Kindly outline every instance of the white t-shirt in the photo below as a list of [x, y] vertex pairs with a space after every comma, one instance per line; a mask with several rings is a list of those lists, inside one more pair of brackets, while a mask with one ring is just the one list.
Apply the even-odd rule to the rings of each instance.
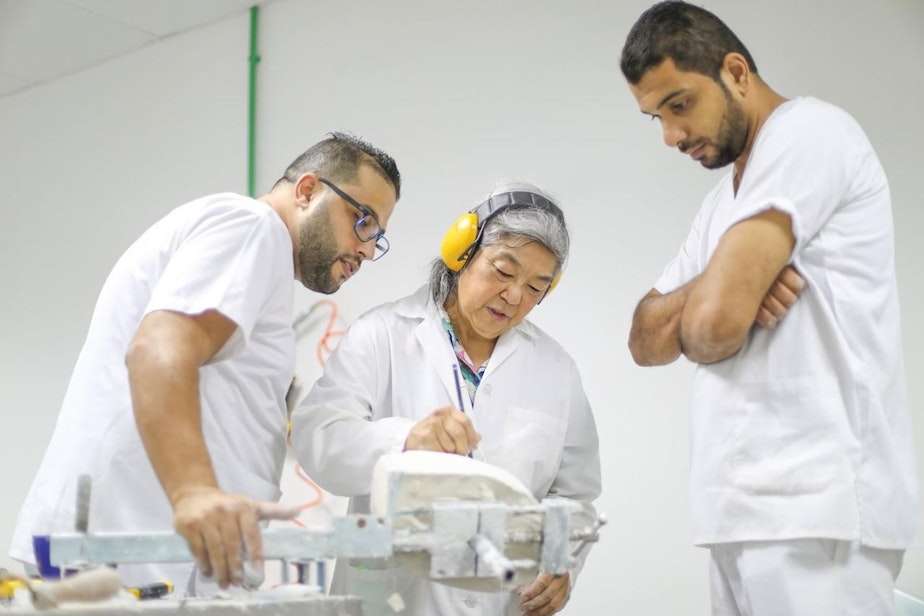
[[877, 156], [859, 125], [843, 110], [814, 98], [790, 100], [775, 110], [758, 134], [738, 191], [734, 194], [731, 172], [708, 195], [678, 256], [669, 264], [655, 286], [662, 293], [670, 292], [704, 271], [720, 238], [731, 226], [771, 207], [790, 214], [796, 241], [791, 261], [809, 285], [775, 331], [755, 327], [737, 354], [721, 362], [696, 367], [691, 408], [691, 472], [693, 533], [696, 544], [812, 537], [854, 540], [873, 547], [904, 549], [916, 532], [916, 483], [900, 330], [898, 297], [894, 271], [893, 227], [888, 183]]
[[[267, 204], [228, 192], [205, 197], [178, 207], [149, 229], [121, 256], [101, 290], [83, 349], [74, 370], [50, 445], [20, 513], [10, 553], [16, 559], [33, 563], [31, 535], [74, 531], [77, 477], [87, 472], [92, 478], [89, 532], [172, 531], [172, 510], [146, 454], [134, 421], [125, 360], [126, 351], [143, 317], [152, 311], [167, 310], [194, 315], [214, 308], [239, 326], [217, 356], [200, 369], [201, 416], [206, 443], [220, 486], [226, 491], [272, 501], [279, 498], [278, 483], [285, 456], [286, 420], [285, 394], [294, 371], [295, 342], [292, 324], [294, 267], [291, 236], [279, 216]], [[119, 567], [126, 583], [150, 583], [166, 577], [182, 591], [193, 563], [178, 567]]]

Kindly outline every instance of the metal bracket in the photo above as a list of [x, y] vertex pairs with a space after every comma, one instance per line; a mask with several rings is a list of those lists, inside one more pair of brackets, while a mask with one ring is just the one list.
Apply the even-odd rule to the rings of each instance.
[[[392, 553], [390, 522], [384, 519], [361, 515], [350, 515], [333, 519], [330, 529], [275, 529], [262, 531], [264, 558], [270, 560], [321, 559], [341, 556], [354, 557], [389, 557]], [[80, 567], [88, 564], [189, 562], [193, 559], [184, 537], [173, 533], [122, 533], [88, 534], [51, 534], [49, 559], [52, 565], [62, 568]]]
[[488, 577], [499, 577], [506, 583], [514, 578], [514, 567], [504, 554], [507, 507], [499, 503], [487, 502], [470, 503], [447, 502], [433, 504], [430, 549], [430, 576], [434, 579], [465, 577], [483, 578]]
[[540, 571], [559, 575], [568, 571], [572, 561], [569, 543], [569, 524], [571, 513], [578, 509], [577, 505], [572, 501], [557, 498], [544, 500], [543, 503], [546, 507], [543, 525]]

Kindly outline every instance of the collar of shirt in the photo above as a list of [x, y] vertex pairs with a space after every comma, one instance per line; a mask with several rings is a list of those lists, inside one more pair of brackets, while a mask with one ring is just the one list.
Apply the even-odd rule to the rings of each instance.
[[441, 321], [457, 359], [461, 373], [470, 397], [473, 400], [478, 387], [481, 381], [487, 366], [487, 361], [476, 368], [456, 336], [453, 326], [445, 312], [441, 309]]

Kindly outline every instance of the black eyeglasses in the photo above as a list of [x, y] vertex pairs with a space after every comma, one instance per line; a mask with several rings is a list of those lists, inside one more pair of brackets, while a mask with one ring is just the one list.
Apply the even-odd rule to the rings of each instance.
[[331, 188], [335, 193], [355, 208], [362, 214], [354, 225], [354, 231], [358, 239], [363, 242], [375, 241], [375, 253], [371, 261], [376, 261], [386, 254], [390, 247], [375, 213], [365, 206], [354, 199], [330, 181], [319, 177], [319, 181]]

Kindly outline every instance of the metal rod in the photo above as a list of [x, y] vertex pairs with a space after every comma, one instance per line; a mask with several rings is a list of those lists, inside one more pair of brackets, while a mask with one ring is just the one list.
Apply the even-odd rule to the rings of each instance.
[[515, 574], [515, 568], [512, 562], [503, 555], [487, 537], [480, 533], [477, 533], [469, 539], [468, 544], [475, 552], [483, 564], [505, 583], [512, 581]]

